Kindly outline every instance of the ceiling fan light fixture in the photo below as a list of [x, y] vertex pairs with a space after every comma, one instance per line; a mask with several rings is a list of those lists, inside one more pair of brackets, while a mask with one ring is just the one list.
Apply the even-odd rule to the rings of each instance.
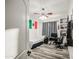
[[44, 20], [48, 19], [47, 18], [47, 16], [46, 16], [42, 15], [44, 16], [39, 17], [39, 19]]

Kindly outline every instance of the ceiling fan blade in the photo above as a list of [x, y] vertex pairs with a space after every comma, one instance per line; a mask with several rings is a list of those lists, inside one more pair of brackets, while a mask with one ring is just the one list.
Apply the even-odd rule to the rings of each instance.
[[32, 13], [35, 14], [40, 14], [38, 13]]
[[51, 13], [47, 13], [47, 15], [53, 15], [53, 13], [49, 12]]

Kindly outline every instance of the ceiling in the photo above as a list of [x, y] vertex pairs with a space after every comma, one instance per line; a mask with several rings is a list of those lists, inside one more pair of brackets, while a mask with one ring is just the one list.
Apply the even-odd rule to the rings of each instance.
[[[30, 1], [29, 4], [30, 2], [29, 9], [30, 14], [36, 13], [40, 13], [44, 12], [45, 13], [50, 13], [50, 12], [54, 14], [52, 15], [56, 15], [63, 14], [67, 13], [70, 7], [71, 1], [73, 0], [28, 0]], [[46, 8], [45, 9], [43, 12], [42, 9], [42, 8]]]

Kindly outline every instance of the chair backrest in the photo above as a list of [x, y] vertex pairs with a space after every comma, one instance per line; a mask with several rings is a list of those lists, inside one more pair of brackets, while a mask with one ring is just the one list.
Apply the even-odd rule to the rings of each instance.
[[57, 33], [51, 33], [51, 37], [57, 37]]
[[61, 43], [63, 43], [64, 36], [62, 36], [61, 39]]

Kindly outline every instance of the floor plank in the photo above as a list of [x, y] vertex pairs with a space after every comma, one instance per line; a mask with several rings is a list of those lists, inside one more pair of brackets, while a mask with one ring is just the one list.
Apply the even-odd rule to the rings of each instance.
[[44, 44], [34, 49], [32, 49], [32, 53], [30, 57], [33, 59], [69, 59], [69, 56], [67, 48], [65, 49], [56, 49], [54, 45], [48, 45]]

